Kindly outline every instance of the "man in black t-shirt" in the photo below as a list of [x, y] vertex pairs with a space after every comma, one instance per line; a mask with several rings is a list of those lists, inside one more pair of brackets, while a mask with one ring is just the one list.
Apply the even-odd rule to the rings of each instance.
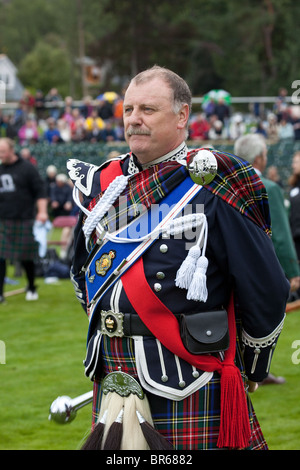
[[34, 282], [35, 281], [34, 260], [37, 255], [37, 245], [33, 235], [33, 224], [35, 219], [44, 223], [48, 219], [47, 204], [47, 197], [44, 183], [35, 167], [31, 164], [20, 157], [15, 153], [14, 144], [12, 140], [3, 137], [0, 141], [0, 196], [0, 302], [3, 302], [3, 289], [6, 270], [6, 260], [16, 261], [20, 261], [25, 271], [28, 281], [28, 287], [26, 295], [26, 300], [37, 300], [38, 296]]

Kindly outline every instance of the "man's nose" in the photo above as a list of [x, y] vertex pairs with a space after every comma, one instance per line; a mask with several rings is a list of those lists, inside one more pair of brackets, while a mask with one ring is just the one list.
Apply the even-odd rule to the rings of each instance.
[[128, 118], [128, 123], [131, 125], [141, 125], [142, 123], [142, 113], [139, 109], [135, 108], [131, 111], [131, 112]]

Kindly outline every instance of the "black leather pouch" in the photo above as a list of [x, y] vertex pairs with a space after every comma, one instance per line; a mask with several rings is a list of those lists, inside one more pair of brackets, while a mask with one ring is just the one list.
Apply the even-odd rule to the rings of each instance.
[[228, 319], [226, 310], [216, 310], [212, 311], [186, 315], [181, 313], [179, 320], [180, 324], [180, 334], [184, 345], [189, 352], [193, 354], [206, 354], [224, 351], [229, 348], [229, 342]]

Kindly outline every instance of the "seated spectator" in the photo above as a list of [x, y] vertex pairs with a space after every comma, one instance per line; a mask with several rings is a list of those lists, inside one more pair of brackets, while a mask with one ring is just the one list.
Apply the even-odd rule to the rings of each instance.
[[23, 159], [28, 161], [35, 166], [37, 166], [37, 161], [35, 157], [32, 154], [29, 148], [28, 148], [25, 147], [20, 150], [20, 155]]
[[23, 108], [27, 115], [34, 112], [35, 108], [35, 99], [33, 95], [31, 94], [29, 90], [25, 89], [22, 96], [20, 100], [20, 106]]
[[215, 106], [214, 113], [217, 116], [218, 120], [222, 121], [224, 124], [225, 120], [229, 117], [229, 106], [225, 103], [224, 99], [221, 98]]
[[34, 119], [27, 119], [24, 125], [19, 128], [18, 135], [19, 143], [22, 145], [27, 145], [35, 143], [39, 140], [39, 136], [37, 127], [36, 123]]
[[288, 92], [286, 88], [281, 87], [278, 92], [278, 96], [275, 103], [274, 108], [274, 112], [276, 113], [278, 120], [279, 123], [283, 117], [283, 115], [287, 112], [288, 106], [287, 100]]
[[64, 111], [60, 119], [61, 119], [65, 121], [70, 125], [74, 120], [73, 114], [72, 110], [73, 111], [71, 106], [66, 106]]
[[125, 140], [124, 131], [123, 119], [117, 119], [116, 121], [115, 119], [114, 129], [116, 136], [116, 140], [120, 141], [124, 141]]
[[35, 94], [35, 112], [37, 119], [38, 120], [43, 119], [45, 116], [45, 98], [43, 93], [41, 90], [37, 90]]
[[271, 140], [276, 141], [278, 140], [278, 121], [277, 117], [274, 113], [270, 113], [267, 118], [267, 138]]
[[[51, 193], [50, 209], [50, 213], [54, 218], [60, 216], [67, 216], [76, 215], [76, 209], [74, 212], [74, 207], [72, 193], [72, 184], [69, 179], [65, 174], [57, 174], [55, 184], [52, 188]], [[60, 256], [63, 260], [67, 254], [67, 248], [70, 237], [72, 231], [72, 227], [66, 226], [62, 228], [60, 241], [61, 243]]]
[[123, 118], [123, 98], [119, 98], [114, 102], [113, 106], [113, 110], [114, 118], [115, 120], [119, 120]]
[[294, 139], [295, 136], [294, 127], [292, 123], [287, 121], [286, 118], [285, 119], [282, 115], [278, 128], [278, 137], [280, 140], [289, 139]]
[[28, 118], [28, 116], [24, 106], [23, 106], [19, 103], [17, 108], [15, 109], [13, 118], [13, 122], [16, 129], [19, 130], [20, 127], [25, 124], [25, 123]]
[[95, 143], [101, 141], [101, 130], [97, 124], [94, 120], [92, 129], [90, 131], [86, 131], [85, 139], [90, 142]]
[[87, 96], [83, 98], [83, 104], [80, 110], [81, 115], [86, 119], [87, 117], [91, 115], [94, 108], [92, 101], [93, 101], [91, 96]]
[[208, 137], [208, 132], [210, 128], [210, 126], [204, 114], [202, 113], [198, 113], [195, 120], [192, 121], [189, 127], [189, 138], [192, 140], [206, 140]]
[[105, 128], [105, 124], [104, 120], [100, 117], [98, 115], [97, 109], [93, 109], [91, 115], [86, 118], [84, 122], [84, 126], [88, 134], [89, 133], [98, 129], [99, 131], [104, 129]]
[[57, 124], [57, 128], [60, 134], [60, 136], [63, 142], [70, 142], [71, 140], [71, 127], [69, 123], [66, 120], [62, 119], [58, 119]]
[[231, 140], [235, 140], [240, 137], [246, 133], [246, 126], [244, 122], [243, 121], [243, 116], [240, 114], [235, 114], [232, 118], [229, 127], [229, 137]]
[[65, 108], [65, 109], [68, 108], [72, 109], [73, 107], [73, 97], [71, 96], [66, 96], [64, 100]]
[[106, 125], [104, 129], [101, 130], [100, 135], [100, 140], [105, 142], [116, 141], [117, 139], [117, 135], [113, 126], [113, 125], [112, 121], [108, 120], [107, 122], [106, 120]]
[[58, 131], [57, 125], [55, 119], [51, 117], [47, 120], [48, 128], [44, 133], [44, 139], [50, 143], [53, 144], [62, 141], [59, 130]]
[[267, 138], [267, 133], [265, 127], [264, 129], [264, 125], [262, 121], [259, 121], [257, 124], [255, 131], [255, 133], [262, 135], [265, 138]]
[[73, 207], [72, 189], [68, 182], [68, 177], [64, 174], [57, 174], [55, 181], [55, 185], [51, 187], [50, 194], [50, 206], [52, 214], [54, 217], [66, 215], [70, 215]]
[[99, 100], [98, 103], [98, 116], [104, 120], [105, 121], [109, 119], [113, 118], [113, 108], [112, 103], [110, 103], [106, 100]]
[[48, 201], [50, 204], [52, 190], [55, 186], [56, 184], [57, 168], [54, 166], [56, 165], [49, 165], [46, 170], [46, 180], [45, 178], [46, 189]]
[[223, 122], [219, 120], [214, 118], [214, 116], [211, 117], [213, 118], [211, 121], [211, 126], [208, 132], [208, 139], [212, 140], [225, 139], [227, 138], [227, 133], [225, 128]]
[[85, 120], [83, 116], [81, 114], [79, 109], [78, 108], [74, 108], [72, 112], [73, 120], [70, 125], [71, 133], [71, 140], [74, 142], [78, 142], [83, 141], [86, 135], [85, 128]]
[[45, 98], [45, 102], [50, 105], [49, 108], [49, 113], [51, 117], [55, 119], [55, 120], [59, 118], [60, 114], [60, 109], [59, 105], [55, 105], [63, 101], [61, 96], [56, 88], [52, 88], [46, 96]]
[[215, 114], [215, 106], [216, 106], [213, 98], [212, 98], [205, 104], [204, 104], [203, 108], [207, 117], [208, 118], [213, 115]]
[[18, 131], [17, 133], [17, 128], [15, 124], [13, 116], [8, 114], [4, 114], [1, 118], [0, 126], [1, 134], [2, 137], [7, 137], [12, 139], [16, 139], [14, 138], [17, 137]]

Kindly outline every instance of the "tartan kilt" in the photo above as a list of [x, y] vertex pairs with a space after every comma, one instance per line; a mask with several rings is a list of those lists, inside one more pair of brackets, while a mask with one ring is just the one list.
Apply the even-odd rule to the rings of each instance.
[[[208, 383], [190, 396], [180, 401], [176, 401], [155, 395], [144, 390], [149, 402], [154, 425], [157, 430], [172, 444], [175, 450], [204, 450], [219, 449], [217, 445], [220, 422], [220, 377], [216, 372]], [[122, 371], [129, 374], [138, 380], [134, 352], [134, 341], [130, 338], [111, 338], [103, 335], [102, 342], [102, 356], [104, 375], [116, 371], [120, 366]], [[248, 394], [247, 400], [248, 401], [249, 419], [252, 432], [248, 450], [269, 450], [264, 438]], [[95, 378], [94, 385], [92, 425], [94, 427], [99, 415], [102, 396], [100, 379]]]
[[34, 238], [33, 231], [33, 220], [14, 220], [6, 219], [4, 220], [0, 220], [0, 258], [1, 258], [13, 261], [28, 260], [35, 260], [38, 255], [38, 244]]

